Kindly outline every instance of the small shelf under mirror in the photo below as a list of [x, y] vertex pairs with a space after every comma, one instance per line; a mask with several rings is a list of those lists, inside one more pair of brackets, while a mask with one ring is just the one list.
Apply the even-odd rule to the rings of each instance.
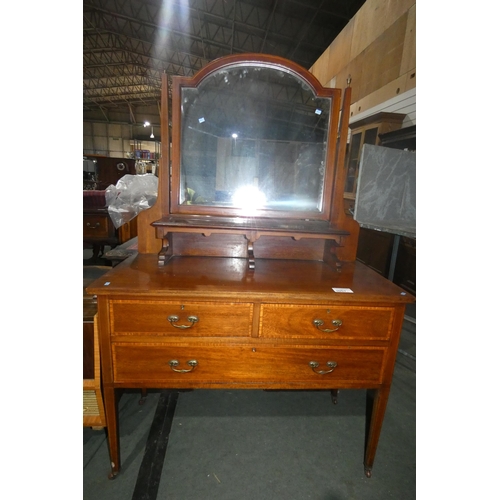
[[[326, 255], [334, 254], [332, 247], [342, 247], [351, 231], [345, 227], [342, 200], [344, 182], [343, 161], [337, 159], [343, 150], [339, 140], [342, 90], [323, 87], [313, 75], [295, 63], [279, 57], [259, 54], [244, 54], [222, 58], [210, 63], [193, 77], [173, 77], [172, 82], [172, 129], [171, 176], [163, 166], [163, 180], [160, 185], [163, 192], [162, 217], [152, 223], [156, 230], [156, 237], [163, 240], [159, 263], [163, 265], [175, 253], [175, 235], [181, 233], [197, 233], [209, 236], [220, 234], [243, 235], [247, 241], [248, 259], [252, 261], [252, 245], [261, 236], [292, 238], [295, 242], [305, 238], [324, 239]], [[263, 254], [273, 259], [275, 253], [270, 251]]]

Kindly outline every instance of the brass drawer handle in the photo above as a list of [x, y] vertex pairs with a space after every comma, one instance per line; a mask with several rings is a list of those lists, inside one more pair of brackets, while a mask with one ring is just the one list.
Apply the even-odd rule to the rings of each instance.
[[342, 320], [337, 319], [331, 320], [332, 324], [337, 328], [333, 329], [329, 329], [325, 328], [325, 329], [320, 328], [324, 323], [324, 321], [320, 319], [314, 319], [313, 321], [313, 325], [319, 330], [326, 333], [331, 333], [337, 331], [342, 324]]
[[167, 319], [174, 327], [182, 329], [186, 329], [191, 327], [196, 323], [199, 321], [198, 317], [193, 315], [187, 317], [187, 320], [192, 324], [188, 325], [179, 325], [173, 324], [179, 321], [179, 316], [175, 315], [169, 315]]
[[175, 360], [170, 360], [168, 363], [170, 367], [174, 372], [181, 373], [186, 373], [191, 372], [195, 369], [198, 364], [197, 360], [193, 360], [187, 361], [187, 364], [192, 367], [189, 369], [179, 369], [175, 368], [179, 365], [179, 361]]
[[91, 225], [88, 221], [86, 225], [86, 226], [91, 229], [98, 229], [100, 227], [100, 223], [97, 222], [95, 226], [91, 226]]
[[325, 364], [330, 368], [332, 369], [328, 370], [317, 370], [315, 369], [319, 367], [319, 362], [313, 361], [309, 361], [309, 365], [315, 373], [322, 375], [330, 373], [337, 367], [337, 363], [334, 361], [329, 361]]

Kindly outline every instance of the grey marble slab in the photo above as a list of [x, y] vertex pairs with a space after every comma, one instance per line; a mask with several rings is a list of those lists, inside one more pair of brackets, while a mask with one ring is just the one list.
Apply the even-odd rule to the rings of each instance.
[[354, 213], [354, 218], [362, 227], [416, 238], [416, 152], [407, 151], [365, 144], [362, 148], [356, 197]]

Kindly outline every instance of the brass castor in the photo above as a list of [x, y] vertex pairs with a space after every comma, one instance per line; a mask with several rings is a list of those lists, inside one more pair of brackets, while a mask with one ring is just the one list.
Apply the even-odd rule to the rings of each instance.
[[114, 462], [111, 462], [111, 470], [108, 475], [108, 479], [110, 480], [114, 480], [118, 474], [118, 471], [114, 470], [115, 465]]

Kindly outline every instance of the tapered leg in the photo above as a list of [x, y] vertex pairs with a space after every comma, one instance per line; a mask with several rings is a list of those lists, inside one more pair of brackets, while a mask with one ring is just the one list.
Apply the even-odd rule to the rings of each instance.
[[106, 416], [108, 442], [111, 464], [111, 471], [107, 478], [112, 479], [118, 474], [120, 468], [120, 452], [119, 447], [118, 424], [117, 402], [115, 395], [115, 391], [113, 388], [105, 387], [103, 391]]
[[147, 393], [147, 389], [143, 388], [141, 390], [141, 397], [139, 401], [139, 405], [143, 405], [146, 401]]
[[382, 388], [374, 390], [372, 389], [367, 390], [366, 401], [366, 421], [365, 450], [364, 463], [365, 475], [370, 478], [372, 474], [372, 469], [384, 417], [389, 395], [390, 388]]
[[339, 389], [332, 389], [331, 392], [331, 397], [333, 404], [337, 404], [338, 400]]

